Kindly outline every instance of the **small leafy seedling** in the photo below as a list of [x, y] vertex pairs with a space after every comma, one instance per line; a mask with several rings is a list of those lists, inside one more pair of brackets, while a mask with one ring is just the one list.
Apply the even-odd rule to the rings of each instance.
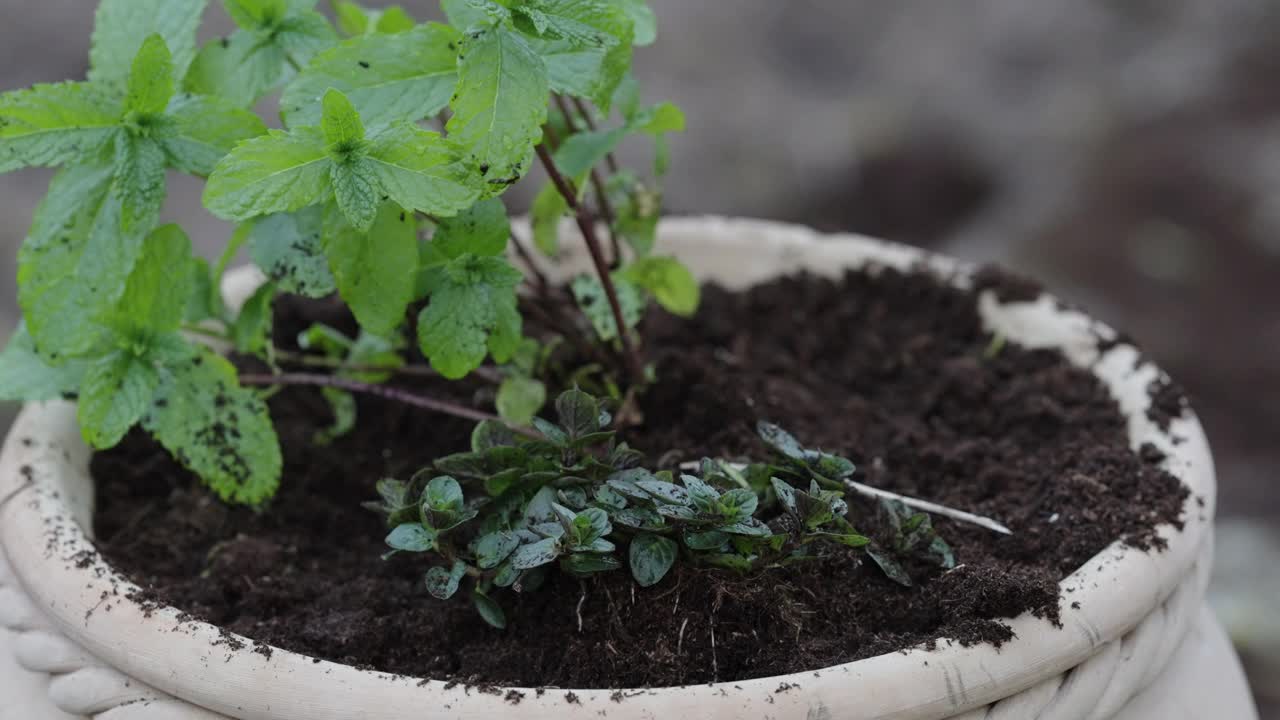
[[[697, 474], [646, 470], [643, 455], [620, 441], [609, 427], [611, 416], [596, 397], [577, 389], [560, 394], [555, 403], [557, 421], [533, 420], [542, 437], [527, 439], [492, 421], [479, 423], [472, 436], [472, 451], [442, 458], [407, 483], [387, 479], [379, 485], [380, 500], [367, 505], [387, 518], [391, 551], [426, 553], [436, 560], [424, 579], [429, 591], [439, 598], [456, 594], [463, 579], [472, 578], [472, 600], [486, 622], [504, 628], [507, 620], [495, 595], [500, 588], [527, 592], [541, 586], [551, 568], [578, 578], [628, 567], [634, 580], [643, 588], [659, 584], [679, 562], [752, 573], [845, 551], [872, 548], [871, 540], [857, 532], [848, 519], [848, 506], [841, 491], [825, 488], [809, 476], [803, 486], [792, 484], [797, 475], [853, 467], [846, 459], [802, 450], [792, 437], [778, 456], [798, 462], [754, 485], [746, 476], [779, 468], [764, 464], [750, 466], [745, 474], [715, 460], [704, 460]], [[912, 517], [903, 520], [903, 544], [892, 544], [895, 551], [914, 552], [927, 526], [929, 547], [946, 547], [926, 523]], [[770, 426], [764, 435], [777, 441], [780, 432]]]

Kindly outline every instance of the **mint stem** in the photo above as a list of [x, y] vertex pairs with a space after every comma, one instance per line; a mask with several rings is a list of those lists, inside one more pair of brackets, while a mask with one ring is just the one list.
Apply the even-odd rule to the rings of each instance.
[[544, 144], [540, 144], [535, 148], [539, 158], [552, 182], [564, 198], [568, 206], [572, 210], [606, 294], [616, 325], [627, 367], [633, 383], [638, 386], [644, 383], [643, 368], [626, 324], [616, 290], [596, 232], [594, 219], [586, 208], [578, 201], [575, 191], [560, 173]]
[[[306, 386], [325, 387], [371, 395], [431, 411], [478, 422], [485, 421], [502, 421], [498, 416], [449, 402], [418, 395], [392, 387], [361, 382], [332, 375], [297, 373], [277, 374], [245, 374], [240, 376], [240, 383], [245, 386], [271, 387], [276, 386]], [[527, 436], [537, 438], [542, 436], [527, 428], [513, 426], [513, 430]]]
[[[601, 217], [608, 229], [611, 243], [612, 261], [609, 265], [615, 269], [622, 264], [621, 243], [615, 228], [616, 215], [607, 195], [601, 175], [595, 167], [590, 170], [590, 180], [596, 195]], [[554, 94], [555, 101], [565, 118], [566, 124], [571, 133], [579, 132], [570, 110], [563, 96]], [[575, 98], [574, 103], [587, 127], [594, 133], [596, 127], [587, 110], [585, 104]], [[616, 168], [612, 172], [617, 173]]]

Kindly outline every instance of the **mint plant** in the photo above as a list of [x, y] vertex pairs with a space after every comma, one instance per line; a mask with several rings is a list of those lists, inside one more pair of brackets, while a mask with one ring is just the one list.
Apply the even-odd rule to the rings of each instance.
[[[468, 472], [497, 463], [517, 470], [517, 453], [545, 473], [571, 471], [592, 482], [632, 466], [633, 454], [610, 443], [608, 421], [579, 417], [560, 429], [534, 420], [548, 396], [550, 352], [562, 343], [577, 347], [585, 365], [560, 373], [606, 390], [627, 419], [627, 403], [653, 379], [641, 356], [638, 324], [651, 301], [681, 315], [695, 312], [698, 284], [678, 260], [653, 254], [668, 156], [664, 136], [684, 129], [684, 115], [672, 104], [644, 105], [630, 70], [634, 48], [654, 42], [657, 24], [642, 0], [443, 0], [445, 23], [420, 23], [398, 6], [377, 12], [344, 0], [332, 3], [336, 27], [315, 0], [222, 0], [236, 31], [198, 48], [195, 37], [207, 0], [101, 0], [97, 13], [87, 81], [36, 86], [0, 95], [0, 171], [59, 167], [20, 252], [18, 278], [24, 321], [0, 357], [0, 400], [78, 399], [82, 435], [95, 448], [109, 448], [140, 425], [227, 501], [258, 505], [270, 500], [281, 480], [281, 453], [262, 393], [281, 385], [317, 385], [332, 405], [335, 423], [317, 431], [316, 442], [328, 442], [357, 423], [353, 393], [377, 394], [428, 411], [492, 422]], [[534, 267], [533, 250], [515, 241], [501, 195], [538, 164], [548, 178], [530, 218], [535, 248], [555, 258], [562, 218], [573, 217], [595, 270], [571, 281], [572, 308]], [[217, 263], [196, 258], [182, 229], [158, 224], [169, 169], [205, 178], [205, 207], [237, 225]], [[557, 510], [538, 504], [538, 524], [568, 563], [580, 569], [607, 563], [606, 530], [573, 491]], [[289, 352], [273, 337], [272, 305], [281, 292], [321, 298], [337, 292], [360, 324], [358, 338], [315, 327]], [[498, 384], [493, 413], [411, 393], [395, 386], [399, 377], [427, 374]], [[240, 309], [227, 308], [218, 292], [224, 271], [244, 250], [268, 280]], [[644, 173], [621, 168], [614, 151], [632, 136], [653, 144], [655, 161]], [[428, 530], [439, 536], [458, 499], [452, 484], [435, 484]], [[271, 371], [241, 375], [209, 343], [261, 359]], [[272, 129], [250, 109], [279, 90], [279, 121]], [[556, 331], [525, 338], [524, 316], [530, 312]], [[431, 582], [442, 595], [461, 580], [452, 565]], [[630, 497], [624, 509], [661, 515], [658, 505]], [[493, 490], [517, 476], [483, 477]], [[419, 349], [430, 366], [411, 364], [409, 349]], [[463, 576], [478, 567], [468, 554]], [[546, 524], [561, 520], [562, 535]]]

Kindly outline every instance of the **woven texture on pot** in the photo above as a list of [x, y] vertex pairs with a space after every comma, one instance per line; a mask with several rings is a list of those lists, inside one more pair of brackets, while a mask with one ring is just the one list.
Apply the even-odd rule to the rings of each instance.
[[[1017, 637], [998, 651], [988, 646], [965, 648], [945, 642], [935, 651], [911, 650], [796, 675], [711, 685], [623, 691], [623, 703], [607, 690], [572, 690], [577, 702], [566, 702], [566, 690], [512, 689], [523, 694], [517, 713], [526, 718], [764, 717], [845, 720], [939, 720], [943, 718], [1036, 718], [1055, 720], [1104, 720], [1156, 677], [1199, 609], [1208, 568], [1215, 488], [1211, 457], [1199, 422], [1188, 414], [1163, 432], [1147, 419], [1148, 384], [1160, 374], [1125, 343], [1099, 353], [1099, 341], [1114, 341], [1114, 331], [1048, 298], [1003, 306], [984, 292], [979, 308], [989, 328], [1027, 346], [1059, 348], [1072, 362], [1090, 369], [1118, 398], [1134, 448], [1149, 441], [1168, 455], [1164, 466], [1191, 488], [1184, 531], [1160, 528], [1169, 548], [1152, 554], [1114, 543], [1061, 584], [1078, 606], [1061, 603], [1061, 629], [1028, 615], [1009, 622]], [[31, 661], [33, 667], [59, 678], [96, 679], [70, 706], [76, 715], [110, 719], [230, 717], [257, 720], [338, 720], [357, 716], [368, 720], [490, 718], [513, 712], [504, 689], [493, 695], [462, 686], [365, 671], [276, 649], [270, 654], [232, 648], [216, 627], [183, 620], [176, 608], [143, 609], [123, 599], [134, 587], [94, 554], [88, 529], [94, 491], [87, 473], [88, 450], [79, 438], [72, 404], [53, 403], [25, 408], [0, 455], [0, 499], [15, 493], [0, 509], [0, 536], [12, 573], [2, 593], [26, 594], [34, 621], [2, 616], [6, 626], [30, 624], [60, 663]], [[700, 277], [735, 289], [801, 270], [832, 277], [851, 269], [926, 267], [960, 288], [970, 286], [970, 269], [953, 260], [857, 236], [823, 236], [799, 227], [745, 220], [690, 218], [664, 222], [660, 235], [662, 251], [680, 256]], [[228, 277], [229, 301], [243, 300], [260, 279], [250, 270]], [[585, 253], [570, 254], [557, 272], [571, 273], [586, 267]], [[169, 715], [135, 716], [144, 706], [166, 707]], [[782, 682], [794, 686], [788, 693], [776, 692]]]

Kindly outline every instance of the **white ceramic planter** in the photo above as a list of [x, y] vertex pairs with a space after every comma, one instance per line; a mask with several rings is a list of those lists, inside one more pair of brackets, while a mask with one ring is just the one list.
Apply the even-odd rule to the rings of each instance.
[[[1023, 345], [1060, 348], [1073, 362], [1090, 368], [1112, 390], [1128, 420], [1132, 444], [1151, 442], [1168, 454], [1167, 467], [1192, 489], [1183, 532], [1161, 528], [1169, 549], [1149, 555], [1116, 543], [1061, 583], [1079, 607], [1063, 602], [1061, 630], [1028, 615], [1010, 622], [1018, 637], [1001, 649], [944, 645], [935, 651], [913, 650], [780, 678], [630, 692], [618, 703], [607, 690], [576, 690], [570, 703], [564, 690], [516, 690], [524, 695], [516, 708], [505, 697], [445, 683], [364, 671], [279, 650], [270, 654], [230, 649], [213, 626], [180, 621], [177, 609], [144, 611], [124, 598], [134, 587], [92, 553], [93, 486], [87, 474], [89, 451], [79, 438], [72, 404], [29, 405], [16, 422], [0, 459], [0, 576], [0, 719], [87, 717], [110, 720], [239, 718], [245, 720], [376, 720], [515, 717], [530, 718], [774, 718], [788, 720], [942, 719], [1141, 720], [1174, 717], [1256, 718], [1233, 654], [1201, 606], [1210, 559], [1215, 483], [1210, 451], [1196, 418], [1178, 419], [1167, 436], [1146, 419], [1147, 385], [1159, 371], [1148, 365], [1134, 369], [1135, 349], [1121, 345], [1100, 356], [1097, 341], [1114, 337], [1113, 331], [1077, 313], [1060, 309], [1052, 298], [1005, 306], [985, 294], [980, 307], [987, 323]], [[959, 285], [968, 284], [968, 267], [901, 246], [853, 236], [821, 236], [801, 228], [762, 222], [704, 218], [667, 221], [661, 231], [661, 249], [680, 256], [703, 278], [736, 288], [800, 270], [832, 276], [850, 268], [926, 264]], [[227, 293], [233, 303], [259, 280], [250, 270], [229, 277]], [[573, 256], [567, 265], [582, 268], [586, 258]]]

